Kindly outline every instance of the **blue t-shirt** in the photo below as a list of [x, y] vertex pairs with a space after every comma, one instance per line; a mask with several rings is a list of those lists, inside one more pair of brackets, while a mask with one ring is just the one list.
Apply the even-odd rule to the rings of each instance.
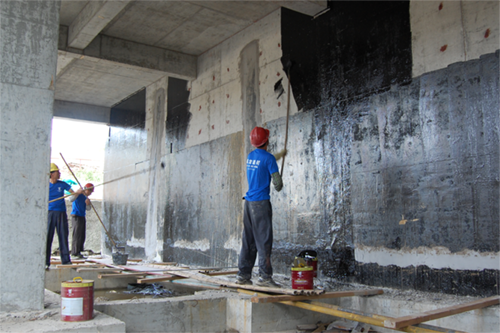
[[247, 178], [249, 189], [245, 196], [245, 200], [250, 201], [270, 200], [270, 192], [271, 174], [278, 172], [278, 166], [275, 157], [270, 153], [262, 149], [256, 149], [248, 155], [247, 162]]
[[73, 202], [71, 215], [74, 215], [84, 217], [86, 216], [86, 202], [85, 202], [87, 198], [84, 194], [80, 194]]
[[[59, 198], [64, 196], [64, 190], [68, 190], [72, 188], [71, 187], [70, 185], [62, 181], [58, 181], [54, 184], [53, 184], [49, 182], [49, 201]], [[66, 212], [66, 207], [64, 198], [56, 201], [49, 203], [48, 210], [51, 211], [57, 211]]]

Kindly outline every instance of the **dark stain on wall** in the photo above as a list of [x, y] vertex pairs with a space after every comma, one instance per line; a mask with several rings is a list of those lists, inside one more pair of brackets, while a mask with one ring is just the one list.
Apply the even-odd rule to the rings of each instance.
[[143, 89], [117, 104], [111, 107], [110, 114], [110, 127], [121, 127], [125, 128], [130, 127], [145, 129], [145, 96], [147, 90]]
[[[408, 84], [411, 80], [411, 38], [409, 20], [409, 2], [376, 3], [370, 2], [329, 2], [330, 11], [316, 19], [282, 8], [282, 43], [284, 68], [291, 63], [290, 75], [293, 94], [300, 110], [313, 112], [313, 126], [311, 134], [311, 146], [304, 152], [312, 155], [314, 166], [318, 171], [316, 177], [319, 184], [320, 210], [317, 218], [321, 219], [322, 243], [327, 243], [326, 248], [317, 249], [324, 259], [322, 268], [327, 275], [343, 279], [354, 274], [354, 243], [351, 188], [351, 144], [353, 135], [361, 135], [355, 129], [360, 116], [369, 109], [367, 96], [391, 89], [391, 85]], [[277, 252], [288, 258], [293, 254], [283, 248], [277, 247]], [[316, 243], [311, 239], [310, 244]]]
[[[134, 237], [139, 239], [144, 237], [144, 227], [147, 215], [147, 203], [144, 194], [147, 194], [148, 173], [141, 173], [131, 177], [123, 177], [140, 172], [142, 166], [136, 162], [145, 160], [147, 136], [145, 125], [146, 114], [145, 105], [145, 89], [133, 95], [111, 108], [110, 115], [110, 122], [109, 139], [105, 155], [104, 178], [105, 182], [121, 178], [121, 180], [106, 184], [105, 195], [103, 202], [103, 219], [106, 223], [109, 232], [118, 246], [126, 246], [128, 240]], [[125, 247], [128, 254], [133, 257], [144, 257], [144, 247]], [[110, 252], [113, 245], [106, 236], [105, 248]]]
[[328, 3], [330, 10], [316, 19], [284, 8], [281, 11], [283, 64], [291, 63], [291, 78], [293, 93], [299, 109], [310, 110], [326, 103], [362, 97], [387, 89], [394, 84], [404, 84], [411, 81], [411, 67], [412, 63], [409, 1], [374, 2], [366, 1], [332, 1]]
[[166, 140], [167, 149], [167, 153], [171, 153], [183, 149], [185, 144], [188, 126], [191, 118], [190, 108], [190, 104], [188, 103], [190, 91], [187, 88], [188, 81], [176, 78], [170, 77], [168, 79], [167, 106]]
[[500, 283], [500, 275], [498, 270], [491, 269], [487, 269], [479, 271], [468, 270], [438, 269], [434, 269], [424, 265], [415, 267], [414, 266], [402, 267], [391, 265], [383, 267], [372, 263], [368, 264], [356, 263], [356, 278], [358, 282], [370, 285], [406, 289], [412, 289], [440, 293], [445, 293], [459, 295], [474, 295], [486, 297], [498, 295], [500, 291], [499, 287]]
[[[486, 254], [499, 252], [499, 150], [499, 51], [474, 60], [452, 64], [448, 68], [423, 75], [408, 86], [372, 97], [373, 109], [356, 128], [352, 154], [359, 156], [360, 163], [351, 167], [356, 186], [352, 190], [354, 219], [359, 222], [356, 232], [357, 244], [406, 251], [420, 247], [443, 247], [454, 253], [471, 250]], [[490, 296], [499, 292], [499, 271], [491, 269], [473, 270], [432, 269], [426, 266], [410, 267], [380, 266], [376, 263], [366, 264], [358, 263], [356, 274], [359, 281], [365, 283], [469, 295]], [[379, 147], [380, 152], [370, 151], [367, 147]], [[378, 135], [369, 135], [378, 130]], [[443, 258], [443, 268], [447, 265]], [[397, 222], [407, 220], [402, 224]]]
[[[426, 74], [417, 79], [410, 85], [374, 96], [370, 99], [371, 111], [354, 128], [353, 154], [359, 163], [350, 166], [355, 186], [352, 190], [354, 218], [358, 221], [357, 242], [367, 246], [393, 248], [446, 247], [453, 253], [467, 249], [482, 252], [499, 252], [499, 213], [498, 198], [499, 147], [498, 142], [498, 89], [498, 52], [472, 61], [454, 64], [445, 69]], [[379, 147], [375, 151], [368, 147]]]
[[[315, 157], [309, 167], [315, 169], [321, 205], [313, 217], [321, 221], [321, 235], [312, 230], [297, 242], [286, 238], [275, 244], [273, 263], [281, 273], [288, 273], [291, 258], [302, 250], [301, 244], [318, 251], [323, 275], [340, 279], [354, 279], [365, 284], [474, 295], [488, 295], [498, 292], [498, 270], [485, 271], [438, 269], [419, 266], [410, 272], [407, 268], [355, 262], [356, 247], [363, 246], [403, 252], [420, 247], [445, 247], [453, 253], [462, 251], [499, 252], [499, 178], [499, 114], [498, 51], [475, 60], [454, 64], [445, 69], [411, 78], [411, 39], [408, 2], [330, 2], [331, 11], [315, 20], [282, 8], [282, 33], [283, 63], [292, 62], [291, 83], [297, 103], [304, 113], [312, 113], [311, 146], [301, 147], [300, 157], [289, 164], [302, 163], [307, 151]], [[276, 214], [287, 221], [295, 220], [296, 207], [289, 204], [288, 213]], [[302, 192], [298, 196], [306, 201], [311, 193]], [[466, 281], [458, 288], [453, 286], [454, 281]], [[280, 127], [277, 123], [267, 125]]]

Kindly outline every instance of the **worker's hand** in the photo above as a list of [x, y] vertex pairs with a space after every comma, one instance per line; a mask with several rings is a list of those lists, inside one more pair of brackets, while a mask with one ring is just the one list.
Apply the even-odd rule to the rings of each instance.
[[78, 195], [83, 193], [83, 189], [81, 188], [80, 188], [76, 190], [75, 193], [76, 194]]
[[275, 154], [274, 155], [277, 161], [279, 160], [286, 155], [287, 151], [288, 150], [284, 149], [279, 152]]
[[87, 198], [85, 201], [86, 205], [90, 205], [90, 199]]

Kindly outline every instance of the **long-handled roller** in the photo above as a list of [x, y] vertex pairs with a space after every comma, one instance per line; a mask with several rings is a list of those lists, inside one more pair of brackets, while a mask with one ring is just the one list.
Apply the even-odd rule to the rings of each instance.
[[[288, 135], [289, 115], [290, 105], [290, 85], [291, 79], [290, 70], [292, 66], [292, 64], [289, 60], [286, 65], [286, 69], [288, 73], [288, 82], [287, 101], [287, 105], [286, 126], [285, 138], [284, 147], [284, 151], [286, 152], [287, 143]], [[283, 173], [285, 159], [286, 153], [282, 158], [281, 172], [280, 174], [282, 177]]]
[[[112, 254], [114, 264], [121, 265], [125, 265], [128, 257], [128, 254], [120, 253], [125, 251], [125, 247], [118, 247], [105, 226], [95, 208], [93, 205], [91, 200], [89, 200], [91, 206], [99, 220], [105, 231], [108, 237], [112, 243], [114, 248], [118, 251], [117, 252], [113, 252], [113, 256]], [[84, 189], [74, 173], [73, 172], [61, 153], [60, 152], [61, 157], [71, 173], [77, 182], [80, 187], [80, 188]]]

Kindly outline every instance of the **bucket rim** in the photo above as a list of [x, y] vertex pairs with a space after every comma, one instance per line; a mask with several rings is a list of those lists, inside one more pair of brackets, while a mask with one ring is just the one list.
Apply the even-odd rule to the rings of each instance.
[[303, 267], [292, 267], [291, 270], [294, 271], [312, 271], [315, 269], [311, 266], [305, 266]]

